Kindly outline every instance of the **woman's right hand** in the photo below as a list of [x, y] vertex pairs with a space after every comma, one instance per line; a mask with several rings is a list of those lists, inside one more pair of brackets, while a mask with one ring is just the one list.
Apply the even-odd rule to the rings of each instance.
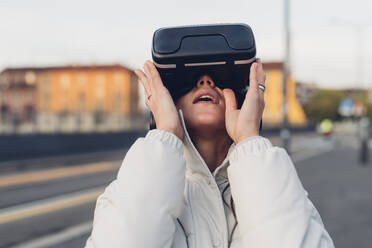
[[157, 129], [158, 129], [170, 132], [174, 134], [182, 140], [184, 136], [183, 130], [181, 126], [179, 115], [172, 98], [167, 88], [164, 86], [159, 74], [153, 63], [150, 61], [146, 61], [144, 65], [144, 72], [140, 69], [135, 70], [135, 72], [143, 86], [145, 91], [146, 97], [145, 104], [153, 113], [155, 120]]

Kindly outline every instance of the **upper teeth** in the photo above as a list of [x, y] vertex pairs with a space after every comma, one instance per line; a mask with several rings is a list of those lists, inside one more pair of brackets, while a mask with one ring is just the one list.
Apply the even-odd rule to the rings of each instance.
[[213, 101], [213, 98], [211, 96], [207, 95], [204, 95], [199, 98], [200, 99], [204, 99], [202, 98], [206, 99], [204, 98], [209, 99]]

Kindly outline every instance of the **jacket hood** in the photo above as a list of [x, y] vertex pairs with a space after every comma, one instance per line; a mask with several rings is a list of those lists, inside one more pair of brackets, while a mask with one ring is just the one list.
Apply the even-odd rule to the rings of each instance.
[[217, 179], [227, 179], [227, 168], [229, 165], [229, 156], [236, 146], [232, 143], [228, 151], [227, 155], [223, 161], [215, 170], [212, 174], [204, 160], [196, 148], [191, 139], [187, 130], [183, 115], [182, 109], [179, 109], [179, 114], [181, 122], [182, 127], [184, 132], [184, 137], [183, 141], [184, 147], [184, 154], [186, 162], [186, 167], [187, 173], [195, 173], [200, 174], [207, 177], [214, 177]]

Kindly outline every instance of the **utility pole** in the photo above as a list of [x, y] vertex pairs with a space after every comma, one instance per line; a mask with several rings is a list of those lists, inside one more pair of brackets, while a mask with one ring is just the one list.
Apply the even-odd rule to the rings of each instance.
[[364, 59], [363, 48], [364, 42], [363, 44], [364, 38], [364, 33], [367, 26], [364, 24], [351, 24], [351, 26], [354, 30], [355, 31], [356, 43], [356, 77], [355, 77], [357, 86], [359, 83], [362, 87], [366, 87], [364, 80]]
[[291, 41], [290, 30], [290, 0], [284, 0], [284, 33], [285, 31], [284, 40], [285, 48], [283, 64], [282, 72], [283, 76], [282, 81], [283, 98], [282, 103], [282, 125], [280, 134], [282, 142], [282, 146], [286, 149], [289, 154], [290, 152], [290, 136], [291, 136], [288, 123], [288, 111], [287, 90], [287, 86], [290, 70], [290, 45]]
[[364, 53], [364, 42], [365, 36], [364, 38], [365, 31], [370, 25], [372, 23], [368, 22], [358, 23], [345, 19], [339, 18], [335, 18], [337, 19], [331, 19], [330, 21], [332, 25], [342, 26], [346, 27], [350, 27], [354, 33], [355, 39], [355, 80], [355, 84], [363, 88], [364, 88], [368, 89], [368, 85], [369, 86], [364, 77], [364, 64], [365, 60]]
[[[371, 91], [370, 87], [364, 77], [364, 34], [366, 29], [371, 23], [356, 23], [346, 20], [340, 19], [342, 20], [333, 20], [333, 24], [339, 25], [348, 26], [352, 28], [353, 32], [355, 32], [355, 47], [356, 45], [355, 53], [356, 57], [355, 66], [356, 66], [355, 73], [355, 84], [363, 88], [367, 93], [368, 101], [371, 100], [369, 95]], [[370, 122], [369, 117], [365, 116], [360, 119], [358, 128], [360, 144], [359, 155], [359, 162], [365, 166], [369, 161], [369, 149], [370, 127]]]

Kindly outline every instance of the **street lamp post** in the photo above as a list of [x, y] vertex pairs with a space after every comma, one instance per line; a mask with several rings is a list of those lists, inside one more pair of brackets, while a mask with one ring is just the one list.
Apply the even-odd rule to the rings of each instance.
[[355, 78], [356, 80], [356, 84], [360, 84], [363, 87], [365, 87], [364, 82], [364, 59], [363, 48], [364, 42], [363, 44], [364, 38], [364, 34], [365, 28], [368, 26], [361, 24], [351, 24], [356, 34], [356, 68], [356, 74], [357, 74]]
[[355, 84], [361, 86], [365, 88], [369, 88], [367, 83], [365, 83], [364, 76], [364, 38], [365, 30], [369, 27], [371, 23], [369, 22], [359, 23], [353, 22], [349, 20], [337, 18], [335, 18], [330, 20], [330, 24], [340, 26], [350, 27], [355, 34], [355, 56], [356, 54], [355, 61], [355, 67], [356, 65], [355, 72]]
[[284, 37], [285, 48], [283, 65], [282, 92], [283, 96], [282, 105], [282, 125], [280, 134], [282, 142], [283, 147], [287, 150], [288, 154], [290, 151], [290, 132], [288, 126], [288, 112], [287, 89], [287, 84], [289, 75], [290, 67], [290, 29], [290, 0], [284, 0], [284, 30], [285, 34]]
[[[364, 55], [363, 51], [364, 39], [364, 34], [366, 29], [370, 23], [356, 23], [349, 21], [341, 19], [342, 20], [333, 20], [333, 23], [339, 25], [348, 26], [352, 28], [355, 33], [355, 37], [356, 39], [355, 43], [356, 47], [355, 52], [356, 56], [355, 67], [356, 65], [355, 74], [356, 72], [355, 79], [355, 84], [365, 88], [368, 94], [372, 89], [368, 90], [369, 86], [364, 78]], [[368, 143], [369, 145], [370, 120], [365, 116], [360, 119], [358, 130], [359, 132], [360, 145], [359, 154], [359, 162], [362, 164], [367, 164], [369, 160], [369, 148]]]

